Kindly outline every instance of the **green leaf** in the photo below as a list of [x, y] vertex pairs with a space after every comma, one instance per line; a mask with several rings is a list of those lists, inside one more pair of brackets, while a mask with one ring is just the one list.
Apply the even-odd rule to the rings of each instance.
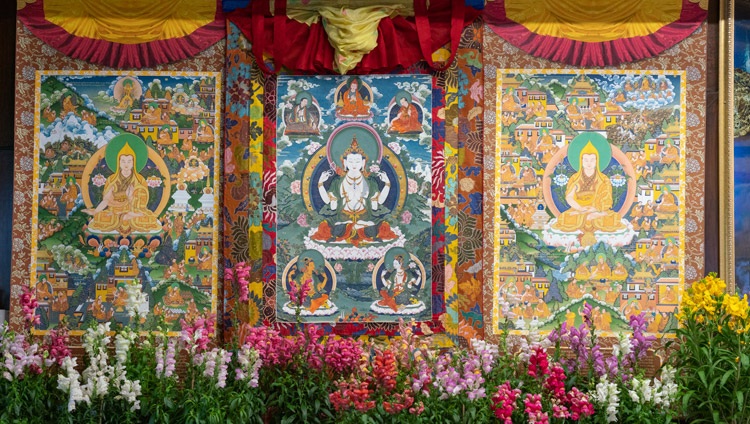
[[737, 391], [736, 394], [738, 409], [742, 410], [744, 405], [744, 395], [742, 391]]
[[742, 353], [741, 356], [741, 363], [743, 367], [749, 367], [750, 365], [750, 356], [744, 353]]
[[706, 371], [700, 370], [699, 369], [698, 374], [700, 379], [703, 384], [703, 385], [707, 387], [708, 385], [705, 372]]
[[729, 370], [722, 376], [720, 384], [723, 387], [728, 379], [734, 374], [734, 370]]

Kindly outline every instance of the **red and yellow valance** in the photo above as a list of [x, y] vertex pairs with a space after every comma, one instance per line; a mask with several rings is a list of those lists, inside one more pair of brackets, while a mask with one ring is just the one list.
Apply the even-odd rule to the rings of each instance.
[[115, 0], [106, 2], [99, 0], [38, 0], [24, 5], [19, 4], [18, 17], [32, 33], [54, 48], [71, 57], [108, 66], [120, 68], [142, 68], [175, 61], [194, 56], [222, 39], [225, 34], [225, 25], [220, 0], [209, 2], [202, 0], [173, 0], [160, 2], [148, 0]]
[[[252, 1], [250, 6], [228, 13], [228, 20], [239, 28], [252, 44], [254, 56], [271, 56], [277, 69], [285, 68], [295, 72], [317, 74], [340, 73], [377, 73], [390, 72], [400, 67], [406, 68], [424, 59], [434, 70], [449, 65], [453, 60], [462, 29], [480, 15], [479, 10], [465, 4], [464, 0], [431, 0], [428, 7], [426, 0], [416, 0], [411, 4], [405, 0], [372, 2], [370, 6], [362, 6], [359, 1], [348, 2], [346, 6], [305, 8], [305, 12], [312, 10], [319, 16], [311, 17], [297, 9], [288, 9], [286, 0], [274, 0], [272, 8], [268, 0]], [[452, 52], [442, 65], [433, 63], [432, 53], [449, 43]], [[257, 64], [266, 73], [272, 72], [260, 59]]]
[[515, 46], [532, 55], [576, 66], [610, 66], [654, 56], [681, 41], [695, 31], [707, 15], [706, 5], [698, 0], [622, 0], [612, 1], [590, 0], [500, 0], [488, 3], [485, 9], [486, 22], [493, 31]]

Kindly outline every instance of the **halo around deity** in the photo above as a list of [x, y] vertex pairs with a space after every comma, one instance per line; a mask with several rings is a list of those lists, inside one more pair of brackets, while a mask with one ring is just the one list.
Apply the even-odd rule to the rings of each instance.
[[140, 173], [150, 159], [160, 174], [161, 180], [160, 186], [162, 193], [160, 201], [153, 211], [157, 216], [165, 209], [170, 197], [172, 182], [169, 171], [163, 159], [154, 149], [147, 147], [143, 141], [136, 135], [125, 133], [114, 137], [108, 144], [95, 152], [87, 162], [82, 174], [82, 180], [80, 184], [82, 197], [87, 208], [92, 208], [94, 203], [89, 187], [94, 171], [99, 167], [103, 160], [111, 172], [115, 172], [118, 165], [117, 156], [121, 149], [127, 145], [133, 151], [135, 158], [135, 171]]
[[302, 91], [295, 95], [294, 100], [294, 104], [300, 104], [301, 100], [306, 98], [308, 101], [308, 105], [312, 105], [313, 103], [313, 99], [311, 93], [307, 91]]
[[407, 268], [411, 261], [410, 254], [405, 248], [401, 247], [396, 247], [389, 249], [385, 256], [385, 268], [392, 269], [393, 265], [393, 261], [399, 256], [402, 258], [403, 266]]
[[315, 250], [304, 250], [298, 257], [296, 262], [298, 267], [298, 269], [302, 269], [306, 266], [308, 262], [313, 262], [317, 269], [322, 269], [327, 265], [326, 261], [323, 256], [319, 251]]
[[568, 161], [576, 172], [580, 170], [580, 158], [581, 152], [590, 142], [597, 152], [599, 161], [598, 166], [599, 171], [603, 171], [610, 163], [612, 156], [612, 149], [606, 138], [597, 132], [582, 132], [572, 140], [568, 148]]
[[342, 125], [335, 130], [328, 139], [326, 151], [328, 160], [332, 169], [338, 171], [343, 170], [342, 157], [345, 151], [351, 147], [352, 143], [355, 138], [360, 149], [364, 152], [367, 157], [368, 162], [367, 166], [374, 164], [379, 164], [382, 159], [383, 151], [383, 146], [382, 141], [376, 131], [368, 125], [356, 122], [351, 122]]
[[407, 101], [407, 103], [412, 103], [413, 98], [412, 97], [411, 93], [410, 93], [405, 90], [399, 90], [394, 97], [395, 101], [396, 104], [400, 104], [400, 100], [404, 97]]
[[118, 102], [122, 100], [125, 85], [128, 85], [132, 87], [131, 93], [131, 97], [138, 100], [141, 96], [143, 91], [141, 85], [138, 81], [131, 77], [126, 76], [119, 79], [115, 84], [113, 88], [113, 96]]
[[127, 133], [123, 133], [112, 138], [108, 143], [105, 150], [105, 159], [108, 167], [114, 172], [118, 166], [118, 156], [122, 149], [131, 149], [134, 155], [135, 165], [135, 171], [140, 172], [146, 164], [148, 157], [148, 150], [143, 140], [139, 137], [133, 134]]

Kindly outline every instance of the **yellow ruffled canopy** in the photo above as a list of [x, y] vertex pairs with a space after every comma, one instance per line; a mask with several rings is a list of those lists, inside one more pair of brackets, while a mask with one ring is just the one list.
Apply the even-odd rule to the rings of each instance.
[[505, 0], [505, 8], [507, 17], [539, 35], [570, 39], [585, 42], [602, 42], [648, 35], [680, 19], [683, 4], [682, 0], [639, 0], [617, 1], [587, 0]]
[[99, 0], [44, 0], [44, 13], [47, 20], [75, 36], [94, 39], [98, 39], [121, 44], [136, 44], [183, 37], [210, 23], [214, 20], [217, 5], [215, 1], [195, 0], [170, 0], [164, 1], [142, 0], [111, 0], [106, 2]]

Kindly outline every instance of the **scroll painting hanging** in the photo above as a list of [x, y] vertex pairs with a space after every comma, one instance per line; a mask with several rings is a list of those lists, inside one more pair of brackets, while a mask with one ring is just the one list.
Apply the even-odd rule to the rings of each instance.
[[220, 124], [217, 97], [222, 85], [219, 73], [163, 72], [39, 71], [36, 81], [34, 181], [31, 280], [39, 302], [40, 330], [50, 329], [65, 319], [72, 330], [79, 330], [90, 320], [127, 323], [142, 319], [162, 319], [173, 328], [179, 328], [180, 319], [217, 310], [219, 147]]
[[294, 321], [338, 323], [396, 322], [403, 317], [429, 322], [433, 318], [432, 247], [434, 211], [432, 207], [433, 182], [432, 79], [430, 75], [391, 75], [387, 76], [329, 77], [324, 76], [308, 77], [282, 76], [278, 78], [276, 142], [276, 194], [277, 200], [276, 261], [277, 265], [276, 316], [279, 321]]
[[628, 317], [644, 312], [649, 320], [648, 332], [660, 333], [675, 329], [679, 300], [685, 280], [686, 91], [685, 72], [673, 71], [553, 70], [548, 69], [498, 69], [496, 120], [498, 139], [495, 157], [495, 191], [493, 243], [495, 247], [492, 269], [492, 333], [497, 335], [504, 326], [519, 330], [534, 327], [549, 331], [563, 323], [579, 326], [584, 302], [592, 306], [596, 328], [609, 333], [627, 329]]

